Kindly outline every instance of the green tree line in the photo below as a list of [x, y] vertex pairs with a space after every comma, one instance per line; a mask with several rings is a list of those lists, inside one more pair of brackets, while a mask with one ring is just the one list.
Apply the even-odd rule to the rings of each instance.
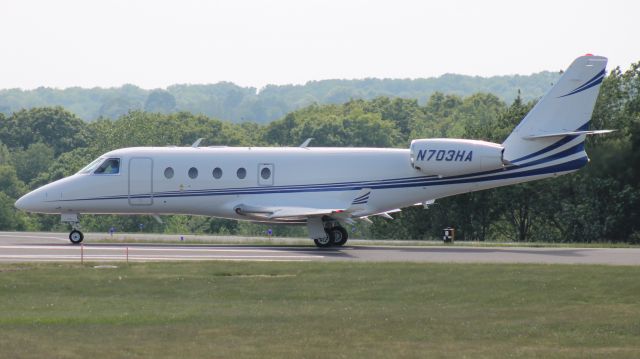
[[[0, 116], [0, 230], [66, 230], [57, 216], [26, 214], [13, 208], [14, 200], [29, 190], [73, 173], [104, 152], [127, 146], [168, 145], [188, 145], [198, 138], [205, 137], [204, 145], [296, 146], [310, 136], [315, 146], [365, 146], [407, 148], [411, 139], [435, 137], [471, 138], [501, 143], [534, 104], [517, 95], [513, 101], [506, 102], [494, 94], [482, 92], [466, 96], [436, 92], [423, 104], [417, 99], [383, 97], [350, 100], [341, 104], [313, 104], [291, 112], [266, 125], [253, 122], [233, 123], [188, 112], [164, 113], [160, 112], [130, 111], [114, 120], [103, 118], [88, 123], [61, 107], [39, 107]], [[458, 240], [473, 240], [575, 242], [595, 242], [600, 241], [640, 243], [640, 61], [626, 71], [612, 70], [603, 82], [592, 120], [592, 128], [617, 128], [614, 134], [590, 138], [586, 147], [592, 162], [579, 172], [557, 178], [445, 198], [428, 208], [410, 207], [395, 215], [395, 221], [375, 217], [371, 225], [359, 225], [351, 229], [358, 238], [429, 239], [439, 238], [443, 227], [452, 226], [458, 229]], [[265, 233], [267, 226], [220, 219], [193, 216], [167, 216], [163, 225], [146, 216], [87, 216], [81, 220], [85, 230], [106, 232], [112, 225], [120, 231], [138, 231], [141, 223], [145, 231], [177, 233], [211, 233], [254, 235]], [[304, 235], [304, 227], [274, 227], [277, 235]]]
[[103, 118], [116, 119], [132, 110], [166, 113], [175, 113], [183, 111], [236, 122], [252, 122], [265, 123], [282, 117], [288, 113], [315, 103], [322, 104], [338, 104], [354, 99], [373, 99], [380, 96], [418, 99], [419, 103], [424, 104], [435, 91], [466, 96], [479, 92], [489, 92], [508, 102], [515, 98], [514, 88], [521, 88], [525, 99], [534, 99], [544, 94], [550, 83], [555, 82], [560, 74], [553, 72], [541, 72], [526, 76], [515, 75], [507, 76], [496, 76], [488, 78], [448, 74], [436, 78], [416, 79], [381, 79], [312, 81], [302, 85], [269, 85], [259, 90], [252, 87], [243, 87], [227, 82], [204, 85], [172, 85], [165, 89], [146, 90], [133, 85], [126, 85], [116, 88], [95, 88], [87, 89], [75, 87], [65, 89], [39, 88], [31, 90], [11, 89], [0, 90], [0, 113], [7, 115], [22, 109], [61, 106], [88, 121]]

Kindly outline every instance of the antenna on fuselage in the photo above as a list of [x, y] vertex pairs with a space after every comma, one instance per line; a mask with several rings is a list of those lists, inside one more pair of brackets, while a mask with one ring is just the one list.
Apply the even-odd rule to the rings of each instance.
[[190, 146], [197, 149], [204, 138], [199, 138]]
[[315, 138], [308, 138], [298, 147], [304, 148], [308, 147], [309, 143]]

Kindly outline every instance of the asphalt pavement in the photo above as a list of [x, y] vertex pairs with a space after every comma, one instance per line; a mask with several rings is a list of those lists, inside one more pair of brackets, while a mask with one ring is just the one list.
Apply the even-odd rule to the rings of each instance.
[[[118, 243], [105, 243], [103, 239], [110, 238], [103, 234], [87, 234], [83, 245], [71, 245], [65, 233], [0, 232], [0, 262], [87, 262], [194, 261], [224, 260], [233, 261], [357, 261], [380, 262], [438, 262], [461, 263], [536, 263], [561, 264], [640, 265], [640, 248], [554, 248], [443, 246], [412, 246], [403, 241], [401, 246], [374, 245], [369, 241], [349, 241], [346, 246], [324, 249], [316, 248], [311, 241], [297, 239], [267, 240], [263, 242], [277, 245], [259, 245], [261, 238], [243, 237], [209, 237], [145, 234], [119, 235], [114, 240]], [[167, 243], [148, 243], [151, 239], [163, 240]], [[220, 244], [231, 242], [235, 244]]]

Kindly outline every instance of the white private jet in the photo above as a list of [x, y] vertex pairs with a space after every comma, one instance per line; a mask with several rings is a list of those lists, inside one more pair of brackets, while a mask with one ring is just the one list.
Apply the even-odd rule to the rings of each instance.
[[23, 196], [15, 203], [16, 207], [30, 212], [61, 214], [62, 221], [72, 224], [69, 240], [76, 245], [84, 239], [79, 229], [78, 214], [147, 214], [155, 216], [166, 214], [190, 214], [260, 222], [306, 224], [309, 235], [318, 247], [342, 246], [349, 236], [343, 226], [376, 215], [386, 217], [404, 207], [420, 204], [426, 206], [437, 199], [453, 195], [552, 177], [576, 171], [589, 161], [583, 145], [587, 135], [611, 132], [606, 130], [590, 131], [588, 127], [607, 63], [606, 57], [586, 55], [576, 59], [546, 95], [540, 100], [502, 144], [463, 139], [415, 139], [408, 149], [372, 148], [311, 148], [307, 141], [299, 147], [199, 147], [199, 141], [190, 147], [139, 147], [119, 149], [106, 153], [73, 175], [43, 186]]

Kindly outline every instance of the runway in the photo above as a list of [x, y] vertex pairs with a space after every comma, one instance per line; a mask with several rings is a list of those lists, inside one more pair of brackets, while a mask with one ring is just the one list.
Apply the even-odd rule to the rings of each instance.
[[340, 248], [318, 249], [309, 241], [309, 245], [271, 246], [249, 245], [200, 244], [186, 245], [178, 244], [124, 243], [110, 244], [92, 240], [90, 235], [83, 246], [71, 245], [64, 234], [46, 233], [26, 233], [0, 232], [0, 262], [88, 262], [195, 261], [225, 260], [230, 261], [356, 261], [381, 262], [513, 263], [582, 264], [627, 265], [640, 265], [640, 248], [547, 248], [499, 247], [427, 246], [398, 246], [350, 245]]

